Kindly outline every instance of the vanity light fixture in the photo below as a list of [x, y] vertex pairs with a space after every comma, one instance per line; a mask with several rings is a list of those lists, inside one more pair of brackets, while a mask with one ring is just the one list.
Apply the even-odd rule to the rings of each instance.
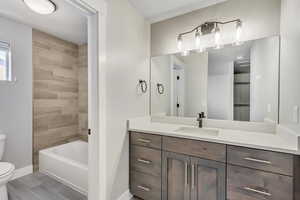
[[183, 51], [182, 47], [183, 45], [183, 36], [191, 33], [195, 32], [195, 43], [197, 51], [203, 51], [204, 48], [201, 49], [201, 36], [209, 34], [214, 33], [215, 39], [215, 47], [217, 48], [221, 48], [221, 32], [220, 25], [223, 25], [231, 23], [236, 23], [236, 39], [235, 44], [237, 45], [241, 44], [242, 25], [242, 21], [239, 19], [234, 19], [236, 20], [227, 21], [223, 22], [217, 21], [206, 22], [200, 25], [189, 31], [182, 33], [179, 34], [177, 38], [177, 46], [179, 51]]
[[50, 0], [23, 0], [24, 3], [33, 11], [39, 14], [45, 15], [54, 13], [57, 9], [57, 7], [55, 3]]

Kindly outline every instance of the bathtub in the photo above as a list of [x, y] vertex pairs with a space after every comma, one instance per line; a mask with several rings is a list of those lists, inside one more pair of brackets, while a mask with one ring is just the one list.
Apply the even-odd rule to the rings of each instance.
[[78, 140], [73, 142], [53, 147], [39, 151], [39, 168], [40, 172], [45, 174], [72, 188], [77, 191], [87, 196], [88, 188], [88, 143], [83, 141]]

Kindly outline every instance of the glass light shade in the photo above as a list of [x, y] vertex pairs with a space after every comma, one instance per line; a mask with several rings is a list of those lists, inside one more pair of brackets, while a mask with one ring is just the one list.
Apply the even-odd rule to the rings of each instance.
[[220, 28], [217, 26], [216, 25], [215, 32], [215, 44], [217, 49], [219, 49], [221, 47], [220, 43], [221, 39], [221, 35]]
[[200, 47], [201, 41], [200, 37], [201, 35], [199, 30], [197, 30], [195, 34], [195, 40], [196, 48], [199, 49]]
[[241, 43], [242, 28], [242, 22], [240, 21], [238, 21], [236, 25], [236, 45], [240, 45]]
[[50, 0], [23, 0], [26, 5], [33, 11], [39, 14], [45, 15], [50, 14], [56, 11], [56, 5]]
[[182, 49], [182, 44], [183, 42], [182, 37], [180, 34], [177, 38], [177, 47], [180, 52]]

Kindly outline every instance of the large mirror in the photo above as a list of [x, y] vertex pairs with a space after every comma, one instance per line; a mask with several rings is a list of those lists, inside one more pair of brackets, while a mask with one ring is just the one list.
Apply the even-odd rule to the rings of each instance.
[[263, 122], [278, 122], [278, 110], [279, 60], [279, 37], [275, 36], [246, 42], [239, 46], [229, 45], [219, 49], [208, 49], [204, 52], [191, 52], [189, 55], [177, 54], [154, 57], [151, 60], [151, 115], [159, 115], [185, 117], [196, 117], [198, 113], [204, 112], [207, 118], [212, 119]]

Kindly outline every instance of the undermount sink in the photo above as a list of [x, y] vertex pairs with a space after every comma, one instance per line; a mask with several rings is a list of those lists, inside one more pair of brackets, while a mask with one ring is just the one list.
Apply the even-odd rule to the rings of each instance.
[[200, 128], [192, 127], [181, 127], [174, 131], [176, 132], [187, 133], [198, 134], [205, 135], [218, 136], [218, 132], [220, 132], [216, 129]]

